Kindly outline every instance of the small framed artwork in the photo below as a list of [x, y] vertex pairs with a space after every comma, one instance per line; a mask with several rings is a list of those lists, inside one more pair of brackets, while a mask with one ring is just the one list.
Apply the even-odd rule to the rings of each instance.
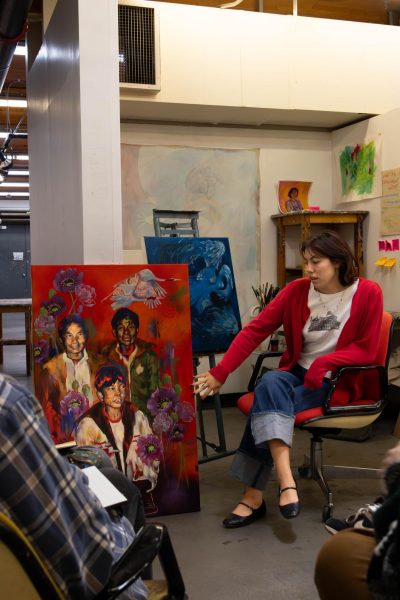
[[278, 194], [279, 208], [280, 212], [284, 213], [300, 211], [308, 209], [308, 198], [309, 192], [312, 182], [298, 181], [279, 181]]

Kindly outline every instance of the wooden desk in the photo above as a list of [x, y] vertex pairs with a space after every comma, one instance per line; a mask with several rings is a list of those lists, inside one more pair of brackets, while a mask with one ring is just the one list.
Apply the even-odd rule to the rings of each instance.
[[[32, 299], [0, 299], [0, 364], [3, 364], [3, 346], [10, 345], [26, 345], [26, 361], [27, 375], [31, 375], [32, 365], [32, 348], [31, 325]], [[3, 338], [2, 317], [3, 313], [24, 313], [25, 317], [25, 338]]]

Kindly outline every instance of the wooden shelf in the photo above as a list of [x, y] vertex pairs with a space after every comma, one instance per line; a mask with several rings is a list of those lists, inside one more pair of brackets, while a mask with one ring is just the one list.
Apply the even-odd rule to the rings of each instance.
[[276, 223], [278, 230], [278, 250], [277, 273], [277, 283], [279, 287], [284, 287], [287, 282], [302, 276], [302, 269], [292, 268], [286, 268], [286, 228], [296, 226], [300, 227], [300, 231], [299, 242], [306, 240], [312, 235], [311, 229], [313, 225], [326, 225], [333, 228], [342, 224], [353, 224], [354, 253], [359, 269], [359, 273], [362, 277], [364, 273], [363, 252], [363, 221], [369, 213], [368, 211], [315, 211], [306, 210], [302, 211], [295, 211], [288, 213], [281, 213], [270, 216]]

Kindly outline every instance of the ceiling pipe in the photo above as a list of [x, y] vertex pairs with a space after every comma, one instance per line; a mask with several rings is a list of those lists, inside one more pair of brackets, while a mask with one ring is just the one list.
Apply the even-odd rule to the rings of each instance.
[[8, 71], [10, 67], [16, 46], [18, 42], [24, 39], [27, 27], [26, 22], [29, 10], [33, 0], [0, 0], [0, 94], [3, 87]]

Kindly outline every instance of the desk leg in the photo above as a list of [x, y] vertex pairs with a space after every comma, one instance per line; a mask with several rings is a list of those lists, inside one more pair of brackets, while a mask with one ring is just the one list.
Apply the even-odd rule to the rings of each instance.
[[[1, 341], [3, 337], [2, 318], [2, 313], [0, 313], [0, 339]], [[0, 364], [3, 364], [3, 346], [1, 342], [0, 345]]]
[[27, 375], [30, 376], [32, 368], [32, 354], [31, 331], [31, 312], [29, 307], [25, 312], [25, 329], [26, 351], [26, 363]]

